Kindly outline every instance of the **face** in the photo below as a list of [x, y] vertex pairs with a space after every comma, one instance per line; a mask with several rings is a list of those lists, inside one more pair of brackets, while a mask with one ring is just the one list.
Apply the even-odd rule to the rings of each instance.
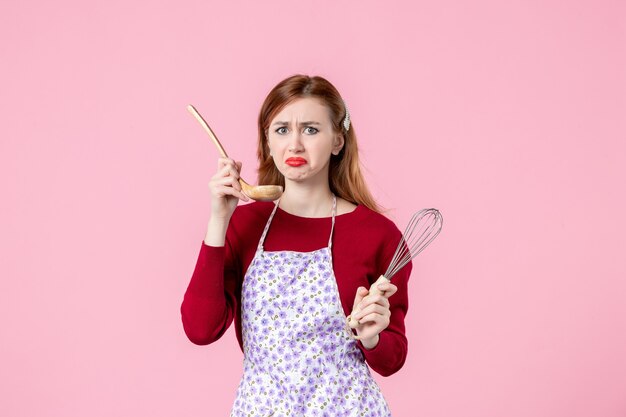
[[328, 177], [328, 170], [331, 154], [338, 154], [344, 143], [343, 135], [333, 130], [329, 109], [318, 99], [309, 97], [298, 99], [284, 107], [271, 121], [267, 133], [269, 149], [278, 170], [284, 175], [286, 180], [303, 181], [315, 178]]

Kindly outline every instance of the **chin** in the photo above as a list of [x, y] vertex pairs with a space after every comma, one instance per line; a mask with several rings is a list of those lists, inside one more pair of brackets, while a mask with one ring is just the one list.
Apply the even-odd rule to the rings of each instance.
[[307, 172], [289, 172], [289, 170], [285, 170], [288, 172], [281, 172], [285, 179], [290, 179], [288, 180], [296, 181], [306, 179], [310, 177], [310, 172], [306, 171]]
[[285, 176], [285, 179], [287, 179], [294, 182], [300, 182], [307, 179], [307, 176], [305, 175], [300, 175], [298, 176]]

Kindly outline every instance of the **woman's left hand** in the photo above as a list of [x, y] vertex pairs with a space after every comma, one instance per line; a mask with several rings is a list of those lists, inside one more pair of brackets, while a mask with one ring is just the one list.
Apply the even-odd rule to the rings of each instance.
[[388, 298], [394, 294], [399, 289], [391, 282], [378, 284], [378, 288], [382, 294], [373, 294], [369, 295], [369, 290], [363, 286], [358, 288], [353, 306], [361, 310], [357, 313], [351, 316], [360, 322], [356, 329], [357, 335], [361, 337], [361, 342], [366, 349], [372, 349], [378, 344], [379, 338], [378, 334], [389, 326], [391, 313], [390, 310], [390, 304]]

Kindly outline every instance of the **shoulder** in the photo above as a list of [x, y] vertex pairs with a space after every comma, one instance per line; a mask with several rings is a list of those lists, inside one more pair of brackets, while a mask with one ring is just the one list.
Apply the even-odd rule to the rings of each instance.
[[227, 233], [229, 239], [234, 240], [244, 239], [247, 237], [254, 236], [257, 232], [263, 228], [274, 206], [273, 202], [254, 202], [237, 206], [234, 211], [229, 222]]
[[231, 217], [230, 224], [237, 228], [243, 227], [244, 228], [249, 227], [260, 222], [265, 222], [269, 216], [274, 207], [274, 202], [260, 202], [256, 201], [248, 204], [238, 205], [235, 209]]
[[232, 218], [244, 218], [260, 216], [271, 212], [275, 205], [274, 202], [268, 202], [254, 201], [247, 204], [241, 204], [236, 207], [233, 213]]
[[248, 251], [254, 249], [254, 245], [257, 243], [268, 218], [274, 206], [273, 202], [251, 202], [253, 203], [238, 205], [235, 209], [230, 219], [226, 233], [226, 242], [232, 251], [240, 255]]
[[390, 240], [396, 241], [402, 234], [394, 222], [383, 214], [375, 211], [363, 205], [358, 205], [353, 213], [349, 214], [345, 217], [350, 226], [361, 229], [359, 235], [368, 236], [377, 240], [387, 241]]

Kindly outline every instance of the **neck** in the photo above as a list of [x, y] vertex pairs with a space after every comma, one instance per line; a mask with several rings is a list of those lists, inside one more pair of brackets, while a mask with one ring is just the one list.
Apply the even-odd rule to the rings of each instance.
[[333, 199], [331, 190], [327, 182], [323, 185], [303, 184], [290, 181], [285, 184], [285, 190], [279, 201], [279, 207], [285, 211], [291, 214], [303, 217], [327, 217], [331, 216]]

